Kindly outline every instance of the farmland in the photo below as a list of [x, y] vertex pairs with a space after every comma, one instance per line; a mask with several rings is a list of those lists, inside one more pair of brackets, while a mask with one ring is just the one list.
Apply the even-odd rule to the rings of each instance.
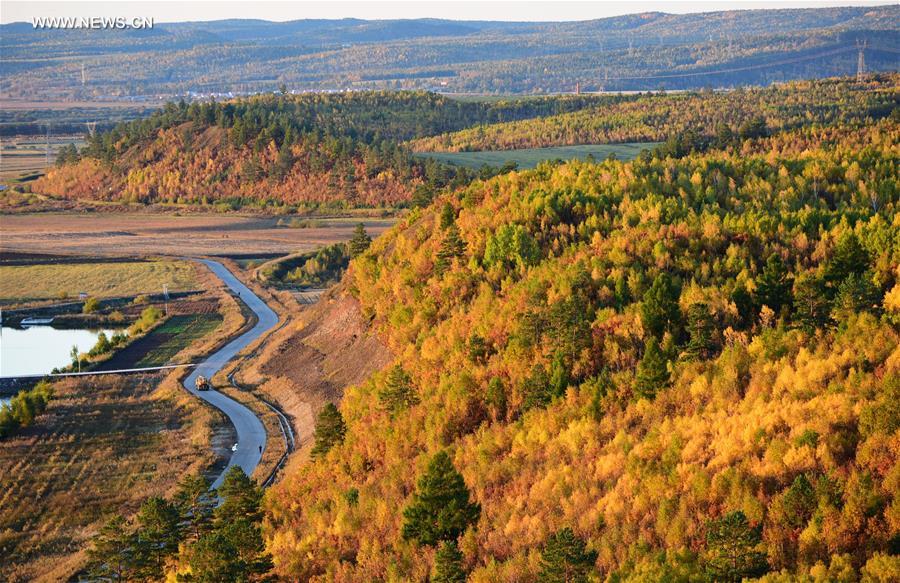
[[85, 214], [41, 213], [8, 215], [3, 216], [3, 239], [0, 243], [0, 251], [39, 253], [58, 253], [63, 243], [67, 254], [94, 255], [101, 253], [136, 256], [158, 254], [183, 255], [207, 255], [241, 257], [275, 255], [299, 251], [311, 251], [321, 246], [348, 240], [356, 224], [362, 221], [373, 238], [385, 230], [395, 221], [391, 219], [353, 218], [321, 218], [305, 224], [305, 228], [291, 228], [280, 225], [290, 224], [290, 218], [283, 217], [198, 214], [187, 215], [142, 213], [93, 213]]
[[174, 316], [150, 333], [144, 340], [148, 345], [148, 350], [136, 365], [140, 367], [162, 366], [169, 363], [170, 359], [196, 341], [201, 339], [213, 331], [222, 323], [223, 319], [220, 314], [208, 314], [182, 315]]
[[[48, 165], [52, 165], [55, 161], [57, 151], [62, 147], [73, 143], [80, 148], [85, 144], [81, 136], [64, 136], [52, 137], [48, 140], [42, 136], [18, 136], [12, 139], [4, 138], [0, 147], [2, 154], [0, 158], [0, 180], [7, 180], [28, 179], [41, 173]], [[49, 156], [47, 151], [49, 145]]]
[[54, 385], [55, 395], [45, 414], [21, 433], [0, 443], [0, 553], [0, 579], [7, 581], [66, 580], [81, 566], [86, 540], [94, 525], [114, 512], [132, 512], [143, 497], [165, 493], [186, 473], [199, 470], [209, 459], [207, 440], [209, 415], [197, 402], [169, 389], [154, 389], [159, 377], [130, 377], [124, 378], [96, 377], [100, 380], [68, 380]]
[[81, 291], [99, 298], [135, 295], [145, 293], [159, 293], [164, 285], [168, 285], [170, 291], [195, 289], [196, 283], [194, 272], [195, 267], [184, 261], [165, 260], [161, 261], [106, 262], [0, 266], [0, 301], [29, 301], [77, 296]]
[[575, 159], [585, 160], [591, 157], [597, 160], [603, 160], [612, 155], [621, 160], [630, 160], [636, 157], [642, 149], [652, 149], [657, 143], [623, 143], [615, 144], [581, 145], [513, 150], [458, 152], [433, 152], [416, 154], [421, 157], [429, 157], [444, 163], [471, 168], [479, 168], [485, 165], [499, 167], [511, 162], [516, 163], [519, 169], [530, 169], [545, 161], [558, 159], [567, 161]]

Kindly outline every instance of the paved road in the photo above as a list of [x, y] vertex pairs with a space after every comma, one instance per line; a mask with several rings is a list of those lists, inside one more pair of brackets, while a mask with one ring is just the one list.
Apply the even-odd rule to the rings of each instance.
[[241, 299], [256, 314], [258, 321], [251, 329], [234, 339], [197, 366], [183, 383], [188, 391], [209, 403], [226, 414], [236, 430], [238, 447], [232, 455], [226, 468], [213, 484], [213, 488], [220, 486], [228, 469], [234, 465], [239, 465], [247, 475], [251, 475], [261, 458], [261, 448], [265, 448], [266, 436], [263, 424], [250, 409], [216, 390], [200, 391], [195, 390], [196, 377], [200, 375], [210, 378], [223, 367], [240, 351], [278, 323], [278, 318], [276, 313], [220, 263], [208, 260], [197, 260], [203, 263], [234, 292], [239, 294]]

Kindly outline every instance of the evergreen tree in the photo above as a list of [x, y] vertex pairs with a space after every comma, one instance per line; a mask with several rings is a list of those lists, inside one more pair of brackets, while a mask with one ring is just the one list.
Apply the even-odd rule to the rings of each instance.
[[714, 581], [739, 582], [746, 577], [759, 576], [767, 571], [766, 554], [758, 549], [761, 539], [759, 529], [750, 526], [743, 512], [735, 511], [708, 523], [706, 558], [706, 570]]
[[411, 377], [406, 372], [399, 363], [390, 369], [385, 379], [383, 387], [378, 393], [379, 399], [386, 410], [393, 414], [416, 404], [419, 402]]
[[413, 208], [423, 208], [428, 206], [431, 202], [434, 196], [434, 190], [428, 184], [419, 184], [414, 191], [410, 203]]
[[877, 310], [881, 299], [881, 293], [872, 281], [871, 272], [862, 274], [852, 273], [839, 284], [832, 310], [832, 316], [837, 320], [845, 320], [848, 316], [862, 312]]
[[440, 226], [442, 230], [445, 230], [455, 223], [456, 214], [454, 208], [451, 203], [445, 202], [441, 209], [440, 218]]
[[173, 504], [160, 497], [152, 497], [143, 502], [137, 517], [138, 526], [137, 535], [137, 550], [139, 567], [142, 575], [146, 578], [155, 579], [161, 578], [165, 559], [176, 552], [181, 538], [181, 534], [179, 525], [180, 517], [178, 510]]
[[365, 252], [371, 244], [371, 238], [367, 233], [363, 223], [358, 223], [349, 244], [350, 257], [354, 258]]
[[525, 380], [523, 384], [522, 391], [524, 396], [523, 405], [523, 409], [526, 411], [533, 408], [546, 407], [552, 401], [553, 393], [551, 387], [550, 378], [545, 368], [539, 364], [535, 364], [532, 369], [531, 374]]
[[637, 367], [636, 374], [636, 396], [650, 399], [654, 397], [658, 391], [668, 384], [670, 376], [667, 366], [668, 362], [655, 337], [650, 337], [647, 341], [644, 355]]
[[828, 321], [829, 313], [829, 303], [823, 283], [816, 275], [804, 275], [796, 279], [794, 286], [794, 320], [803, 329], [810, 332], [825, 325]]
[[855, 234], [851, 232], [843, 237], [837, 244], [831, 257], [826, 265], [824, 276], [825, 282], [832, 291], [836, 291], [838, 285], [852, 274], [860, 275], [868, 270], [870, 260], [868, 252], [863, 247]]
[[463, 564], [463, 556], [459, 550], [455, 540], [441, 542], [435, 556], [435, 561], [430, 580], [430, 583], [465, 583], [467, 577]]
[[133, 552], [134, 546], [133, 536], [125, 519], [120, 515], [114, 515], [93, 538], [91, 548], [87, 551], [90, 563], [89, 572], [93, 578], [117, 581], [128, 579], [130, 570], [135, 557]]
[[343, 442], [344, 436], [346, 432], [346, 426], [343, 418], [340, 412], [334, 404], [328, 402], [319, 414], [315, 430], [315, 444], [312, 451], [313, 457], [322, 457], [334, 446]]
[[780, 257], [776, 254], [771, 254], [768, 258], [762, 273], [757, 280], [756, 287], [757, 304], [767, 306], [777, 314], [781, 312], [783, 307], [790, 305], [791, 301], [791, 279], [787, 269]]
[[596, 551], [586, 551], [586, 543], [567, 527], [550, 536], [542, 551], [540, 580], [544, 583], [577, 583], [586, 582], [590, 573], [593, 569], [598, 555]]
[[416, 492], [411, 503], [403, 512], [404, 520], [402, 531], [403, 539], [413, 540], [422, 545], [433, 545], [441, 541], [455, 540], [471, 525], [477, 522], [480, 515], [480, 505], [470, 501], [470, 494], [462, 477], [453, 465], [449, 455], [444, 451], [440, 451], [432, 458], [425, 472], [419, 479]]
[[192, 537], [196, 539], [209, 527], [217, 501], [217, 497], [210, 492], [210, 482], [200, 474], [185, 476], [179, 483], [178, 490], [175, 495], [174, 502], [180, 513], [181, 521], [189, 524]]
[[226, 581], [246, 581], [248, 569], [237, 550], [225, 534], [217, 530], [209, 533], [200, 538], [187, 552], [189, 564], [191, 571], [188, 581], [199, 583], [218, 583]]
[[705, 359], [710, 356], [712, 349], [712, 331], [713, 327], [707, 304], [698, 302], [689, 307], [687, 316], [688, 324], [689, 341], [685, 351], [686, 358], [691, 359]]
[[435, 273], [440, 275], [450, 268], [454, 259], [465, 257], [466, 245], [460, 236], [458, 229], [454, 223], [448, 227], [445, 234], [439, 250], [435, 264]]
[[218, 493], [221, 499], [221, 503], [215, 511], [215, 524], [217, 528], [223, 524], [242, 518], [252, 521], [259, 521], [262, 516], [261, 508], [262, 490], [244, 472], [239, 465], [234, 465], [229, 469], [224, 478], [222, 484], [218, 489]]
[[678, 295], [670, 277], [665, 273], [661, 273], [655, 278], [653, 283], [644, 295], [641, 307], [641, 318], [644, 329], [660, 340], [665, 332], [676, 333], [678, 328], [680, 312], [677, 301]]

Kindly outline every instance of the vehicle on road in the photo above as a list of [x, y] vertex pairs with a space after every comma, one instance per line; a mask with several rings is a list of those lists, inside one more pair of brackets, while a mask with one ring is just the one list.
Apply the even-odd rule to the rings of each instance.
[[195, 386], [198, 391], [204, 391], [210, 389], [210, 385], [208, 379], [201, 375], [196, 378]]

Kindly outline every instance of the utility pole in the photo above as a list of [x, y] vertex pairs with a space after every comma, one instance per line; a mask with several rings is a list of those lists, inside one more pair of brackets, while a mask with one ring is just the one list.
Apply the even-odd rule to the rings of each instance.
[[168, 316], [168, 299], [169, 301], [168, 285], [164, 283], [163, 288], [163, 292], [165, 304], [165, 315]]
[[864, 52], [867, 46], [867, 40], [864, 40], [861, 42], [857, 39], [856, 44], [858, 51], [857, 76], [857, 83], [861, 83], [864, 81], [865, 73], [865, 65]]
[[81, 83], [83, 87], [86, 85], [86, 77], [85, 66], [83, 62], [81, 65]]
[[50, 162], [50, 124], [48, 121], [46, 128], [46, 138], [45, 161], [45, 165], [49, 168]]

